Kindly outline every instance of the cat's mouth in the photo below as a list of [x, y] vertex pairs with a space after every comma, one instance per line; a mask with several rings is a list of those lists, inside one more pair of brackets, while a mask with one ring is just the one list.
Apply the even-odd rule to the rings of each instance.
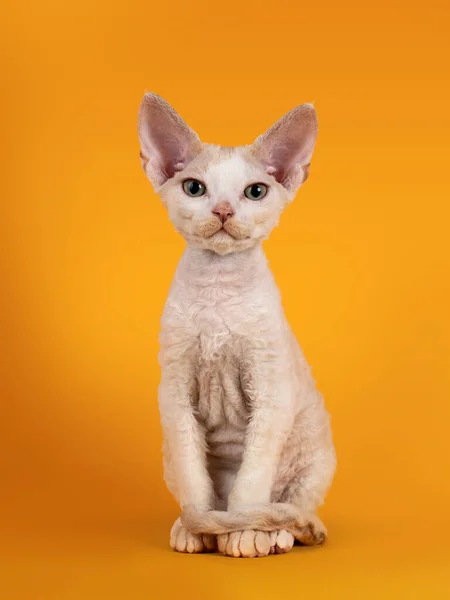
[[227, 230], [223, 225], [219, 230], [214, 233], [211, 237], [219, 236], [221, 235], [231, 237], [234, 239], [234, 237], [231, 232], [227, 231]]
[[235, 239], [236, 239], [232, 232], [227, 227], [226, 229], [225, 224], [220, 225], [222, 226], [216, 226], [214, 231], [209, 231], [204, 233], [207, 234], [203, 236], [208, 239], [209, 239], [221, 237], [229, 237]]
[[231, 219], [222, 224], [217, 222], [217, 220], [202, 223], [197, 227], [196, 234], [204, 239], [217, 240], [221, 240], [232, 239], [236, 241], [247, 239], [251, 237], [249, 228], [237, 221]]
[[244, 226], [238, 222], [233, 220], [225, 222], [213, 235], [214, 237], [217, 236], [229, 237], [237, 241], [250, 238], [250, 232], [247, 227]]

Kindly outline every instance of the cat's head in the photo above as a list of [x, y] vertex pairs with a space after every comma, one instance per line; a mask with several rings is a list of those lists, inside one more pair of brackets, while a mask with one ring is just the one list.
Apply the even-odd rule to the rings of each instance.
[[168, 209], [170, 219], [189, 245], [204, 248], [222, 254], [248, 249], [269, 235], [276, 224], [284, 207], [294, 196], [300, 185], [306, 180], [317, 134], [317, 118], [313, 105], [305, 104], [291, 110], [250, 146], [231, 148], [203, 143], [166, 101], [156, 94], [148, 93], [143, 98], [139, 113], [139, 131], [142, 165], [148, 178]]

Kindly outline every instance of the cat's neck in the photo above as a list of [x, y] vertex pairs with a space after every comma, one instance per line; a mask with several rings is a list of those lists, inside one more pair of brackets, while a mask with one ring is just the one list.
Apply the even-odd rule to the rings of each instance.
[[225, 255], [220, 255], [209, 250], [187, 247], [181, 259], [177, 273], [177, 277], [183, 284], [198, 288], [225, 287], [231, 291], [233, 289], [237, 291], [250, 288], [256, 287], [264, 280], [270, 277], [270, 272], [261, 242], [250, 249]]

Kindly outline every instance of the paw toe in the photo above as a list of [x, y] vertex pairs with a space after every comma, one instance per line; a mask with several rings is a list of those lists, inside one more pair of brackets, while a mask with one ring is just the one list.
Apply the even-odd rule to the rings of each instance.
[[267, 556], [270, 551], [270, 538], [267, 532], [257, 531], [255, 538], [255, 546], [259, 556]]
[[292, 548], [294, 544], [294, 536], [289, 532], [285, 530], [281, 530], [277, 532], [276, 541], [274, 551], [278, 554], [289, 552]]
[[218, 550], [220, 553], [225, 554], [226, 552], [227, 545], [228, 539], [228, 534], [221, 534], [217, 536], [217, 540]]
[[253, 530], [247, 530], [242, 532], [239, 543], [239, 547], [241, 556], [251, 558], [256, 557], [257, 553], [255, 545], [255, 538], [256, 532]]
[[226, 554], [230, 556], [236, 557], [240, 557], [239, 542], [242, 533], [238, 532], [233, 532], [229, 534], [226, 550]]

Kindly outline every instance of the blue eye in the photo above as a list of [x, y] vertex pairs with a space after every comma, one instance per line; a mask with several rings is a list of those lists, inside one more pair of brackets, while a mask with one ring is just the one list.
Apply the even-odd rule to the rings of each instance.
[[205, 194], [206, 188], [204, 184], [197, 180], [193, 179], [188, 179], [183, 182], [183, 189], [186, 194], [192, 197], [199, 197]]
[[250, 185], [244, 191], [245, 196], [251, 200], [260, 200], [266, 195], [268, 190], [267, 186], [261, 183], [258, 183]]

